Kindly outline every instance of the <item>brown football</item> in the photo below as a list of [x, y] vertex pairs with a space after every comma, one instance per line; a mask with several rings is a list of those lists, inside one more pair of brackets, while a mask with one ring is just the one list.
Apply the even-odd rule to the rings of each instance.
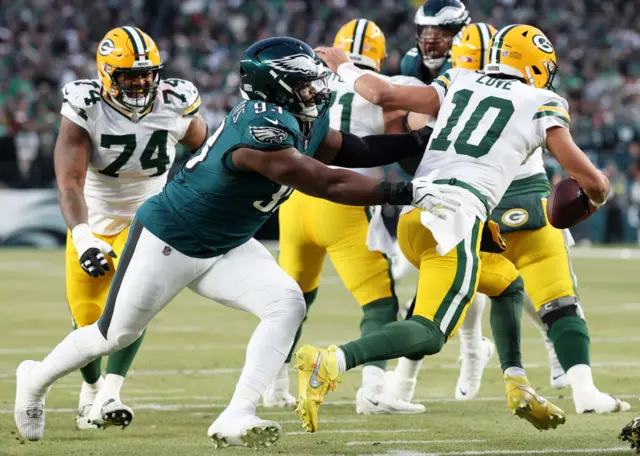
[[549, 221], [554, 228], [563, 229], [573, 227], [588, 217], [588, 197], [580, 187], [576, 181], [571, 178], [565, 178], [556, 184], [552, 189], [549, 195], [547, 203], [547, 213]]

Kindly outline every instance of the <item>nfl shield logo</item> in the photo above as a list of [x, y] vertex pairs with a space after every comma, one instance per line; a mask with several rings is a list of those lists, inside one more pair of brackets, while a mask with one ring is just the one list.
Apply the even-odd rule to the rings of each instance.
[[162, 253], [164, 256], [168, 256], [171, 253], [172, 249], [168, 246], [166, 244], [162, 251]]

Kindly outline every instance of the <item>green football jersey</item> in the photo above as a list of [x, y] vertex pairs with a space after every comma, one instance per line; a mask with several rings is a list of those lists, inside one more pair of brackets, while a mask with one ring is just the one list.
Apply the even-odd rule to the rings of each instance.
[[292, 189], [272, 181], [260, 174], [239, 169], [233, 164], [231, 152], [239, 148], [249, 148], [265, 151], [294, 147], [302, 154], [312, 157], [327, 134], [329, 127], [329, 117], [327, 112], [312, 123], [305, 134], [301, 129], [301, 122], [292, 114], [273, 104], [253, 100], [239, 102], [198, 152], [185, 165], [172, 181], [166, 185], [162, 192], [145, 202], [136, 215], [137, 219], [152, 233], [179, 251], [189, 256], [203, 258], [220, 255], [248, 241], [269, 218], [279, 205], [290, 196]]
[[413, 47], [404, 55], [401, 61], [401, 74], [405, 76], [409, 76], [417, 78], [426, 84], [432, 83], [434, 79], [443, 74], [452, 67], [450, 58], [446, 60], [435, 76], [431, 72], [422, 62], [422, 58], [417, 47]]

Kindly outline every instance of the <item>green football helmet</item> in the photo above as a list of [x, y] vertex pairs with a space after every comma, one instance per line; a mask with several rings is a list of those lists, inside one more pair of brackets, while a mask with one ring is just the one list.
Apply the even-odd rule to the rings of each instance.
[[276, 37], [262, 40], [250, 46], [242, 55], [240, 63], [241, 89], [244, 96], [249, 99], [269, 102], [280, 106], [304, 121], [312, 121], [323, 115], [329, 105], [331, 91], [328, 86], [328, 70], [308, 45], [300, 40], [288, 37]]

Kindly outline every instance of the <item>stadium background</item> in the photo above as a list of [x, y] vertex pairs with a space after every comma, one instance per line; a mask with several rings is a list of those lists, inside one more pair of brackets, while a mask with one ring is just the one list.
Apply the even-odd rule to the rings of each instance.
[[[27, 245], [54, 246], [63, 243], [65, 227], [57, 207], [52, 155], [59, 122], [62, 86], [71, 80], [96, 77], [95, 52], [98, 41], [111, 28], [125, 23], [139, 26], [155, 38], [165, 63], [164, 76], [189, 79], [197, 85], [203, 98], [202, 113], [212, 131], [238, 98], [237, 60], [244, 49], [256, 40], [275, 35], [290, 35], [314, 45], [330, 44], [339, 26], [356, 16], [375, 20], [387, 36], [388, 54], [383, 73], [397, 75], [402, 54], [414, 44], [413, 14], [420, 1], [398, 0], [276, 0], [272, 1], [160, 0], [0, 0], [0, 213], [0, 245]], [[640, 3], [630, 0], [467, 0], [474, 22], [484, 21], [499, 27], [518, 21], [541, 27], [557, 48], [560, 70], [556, 85], [559, 92], [569, 100], [573, 124], [571, 129], [577, 142], [596, 164], [604, 169], [612, 183], [612, 195], [603, 210], [572, 231], [577, 240], [587, 243], [639, 243], [640, 235]], [[276, 216], [259, 234], [264, 238], [277, 237]], [[554, 180], [560, 177], [557, 163], [548, 158], [548, 173]], [[396, 208], [389, 207], [385, 209], [392, 227]], [[388, 167], [386, 173], [399, 177], [397, 167]], [[171, 174], [182, 165], [179, 159]]]

